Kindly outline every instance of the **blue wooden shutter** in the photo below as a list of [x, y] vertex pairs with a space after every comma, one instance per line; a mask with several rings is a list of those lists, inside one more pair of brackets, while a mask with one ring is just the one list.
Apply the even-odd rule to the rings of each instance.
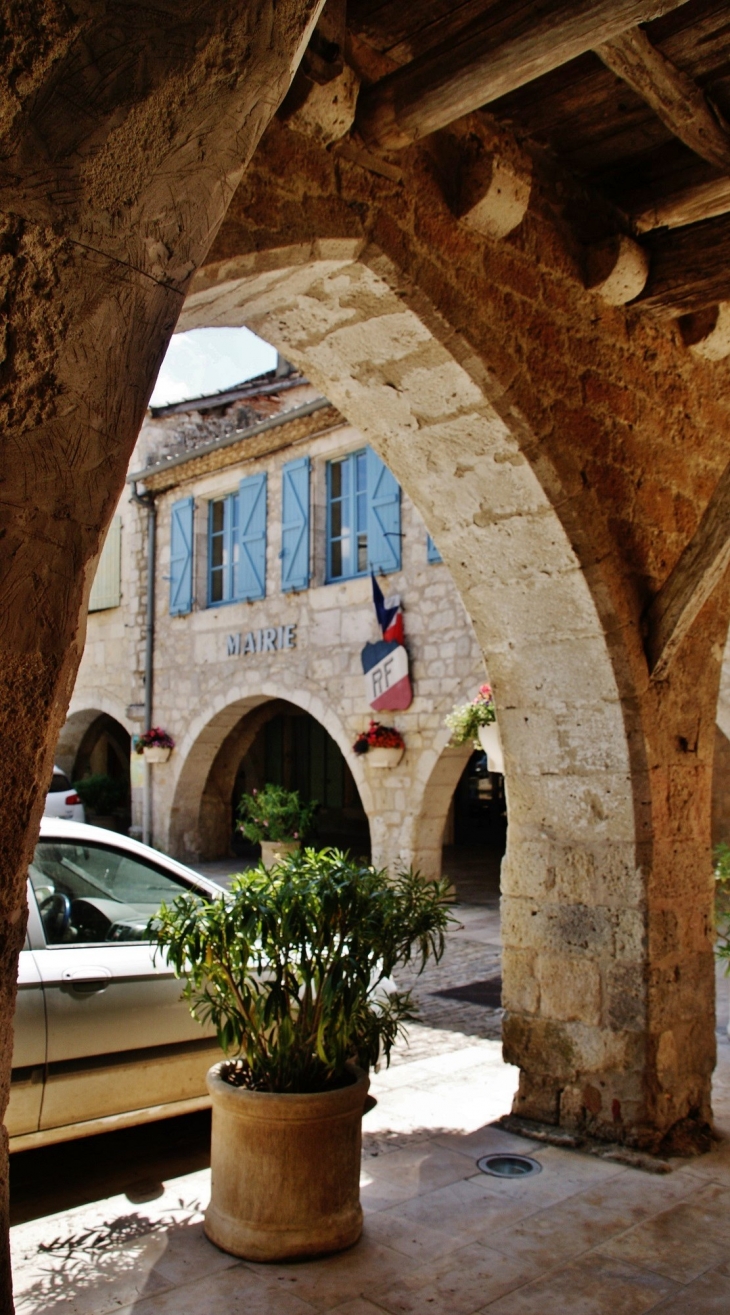
[[169, 608], [170, 615], [180, 615], [189, 613], [192, 609], [193, 595], [193, 525], [194, 501], [193, 496], [173, 502], [171, 513], [170, 601]]
[[367, 452], [368, 495], [368, 518], [367, 522], [368, 544], [368, 563], [371, 570], [387, 573], [399, 570], [401, 565], [400, 521], [400, 487], [392, 474], [376, 454], [368, 447]]
[[443, 559], [439, 550], [430, 534], [427, 537], [427, 561], [430, 563], [441, 563]]
[[244, 600], [263, 598], [266, 592], [266, 532], [267, 510], [267, 477], [265, 471], [242, 480], [239, 487], [239, 553], [237, 598]]
[[306, 589], [309, 583], [309, 566], [310, 464], [309, 457], [305, 456], [284, 464], [282, 475], [282, 510], [281, 587], [284, 592]]

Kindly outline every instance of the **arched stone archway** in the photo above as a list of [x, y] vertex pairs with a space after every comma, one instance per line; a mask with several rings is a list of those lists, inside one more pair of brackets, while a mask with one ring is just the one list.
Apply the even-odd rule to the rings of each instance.
[[[663, 684], [650, 681], [642, 639], [641, 610], [667, 574], [667, 540], [656, 537], [656, 517], [673, 477], [659, 411], [680, 442], [690, 413], [719, 474], [726, 456], [712, 444], [713, 418], [703, 404], [702, 381], [679, 350], [646, 321], [633, 326], [630, 347], [623, 313], [601, 309], [581, 290], [576, 249], [556, 236], [554, 216], [535, 202], [515, 240], [489, 242], [455, 222], [426, 155], [401, 154], [397, 179], [319, 149], [276, 124], [237, 196], [209, 259], [192, 284], [178, 327], [248, 324], [299, 365], [383, 456], [422, 513], [449, 566], [477, 633], [496, 693], [505, 751], [510, 831], [503, 872], [505, 955], [505, 1052], [523, 1070], [516, 1108], [522, 1113], [627, 1141], [656, 1146], [675, 1124], [704, 1136], [714, 1055], [714, 995], [709, 848], [711, 757], [719, 667], [716, 654], [727, 627], [728, 590], [718, 590], [684, 643], [681, 662]], [[694, 464], [683, 472], [683, 497], [705, 505], [707, 469]], [[630, 485], [621, 461], [623, 450], [644, 452], [640, 480]], [[667, 369], [681, 378], [671, 416], [665, 406]], [[668, 558], [675, 560], [687, 538], [675, 521]]]
[[442, 854], [444, 831], [454, 794], [472, 752], [472, 745], [449, 745], [448, 732], [441, 738], [447, 742], [436, 747], [438, 755], [434, 764], [429, 758], [430, 770], [426, 778], [421, 780], [420, 808], [410, 819], [413, 837], [413, 865], [427, 878], [441, 877], [442, 868]]
[[320, 723], [346, 756], [372, 830], [377, 810], [372, 788], [361, 762], [351, 754], [348, 734], [332, 709], [319, 697], [306, 690], [276, 687], [263, 682], [254, 691], [246, 692], [241, 688], [230, 690], [230, 700], [220, 699], [217, 710], [204, 712], [190, 724], [176, 751], [178, 767], [170, 787], [169, 830], [163, 845], [169, 852], [183, 856], [208, 856], [217, 843], [220, 827], [229, 823], [231, 793], [239, 763], [265, 722], [286, 704], [293, 704]]
[[75, 707], [72, 703], [70, 712], [60, 732], [56, 750], [56, 763], [70, 776], [74, 773], [79, 754], [84, 742], [89, 736], [93, 736], [94, 726], [102, 719], [107, 719], [118, 726], [122, 736], [128, 741], [133, 731], [125, 711], [115, 700], [100, 692], [96, 692], [93, 701], [93, 706]]
[[[579, 559], [524, 450], [529, 439], [523, 419], [510, 428], [491, 402], [495, 384], [481, 364], [426, 305], [419, 315], [394, 292], [395, 271], [378, 252], [351, 241], [256, 253], [203, 270], [185, 306], [180, 327], [246, 324], [296, 362], [358, 427], [389, 465], [422, 512], [457, 583], [481, 644], [495, 689], [505, 750], [510, 828], [503, 871], [507, 1053], [524, 1070], [518, 1109], [534, 1116], [606, 1123], [618, 1106], [632, 1120], [645, 1105], [643, 1058], [637, 1062], [645, 1016], [645, 886], [637, 851], [638, 826], [627, 719], [603, 625]], [[633, 1016], [619, 1036], [609, 1025], [616, 971], [636, 1002]], [[582, 1096], [588, 1084], [601, 1092], [597, 1110], [586, 1111]], [[582, 985], [576, 991], [556, 989], [555, 982], [573, 974]], [[556, 1069], [557, 1038], [571, 1058]], [[535, 1042], [547, 1025], [552, 1039], [549, 1051]]]

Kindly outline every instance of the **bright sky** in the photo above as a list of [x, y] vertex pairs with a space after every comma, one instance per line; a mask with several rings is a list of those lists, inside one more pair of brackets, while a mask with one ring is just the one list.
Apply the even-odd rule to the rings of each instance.
[[212, 394], [275, 368], [277, 356], [276, 350], [245, 328], [204, 328], [174, 335], [162, 364], [151, 400], [152, 407]]

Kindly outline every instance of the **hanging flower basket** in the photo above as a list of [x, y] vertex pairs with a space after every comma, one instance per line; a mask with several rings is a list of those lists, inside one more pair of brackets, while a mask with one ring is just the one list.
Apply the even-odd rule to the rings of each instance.
[[173, 738], [161, 727], [152, 727], [141, 736], [136, 745], [136, 752], [144, 755], [145, 761], [152, 763], [166, 762], [175, 746]]
[[369, 765], [374, 768], [386, 769], [396, 767], [401, 760], [404, 754], [404, 748], [392, 747], [376, 747], [369, 749], [367, 760]]
[[397, 766], [401, 760], [405, 751], [405, 743], [401, 732], [396, 729], [371, 720], [368, 730], [359, 734], [352, 748], [357, 755], [367, 754], [367, 761], [373, 768], [391, 768]]
[[172, 750], [168, 747], [151, 745], [143, 747], [143, 755], [146, 762], [155, 763], [159, 763], [166, 762], [170, 757]]
[[487, 756], [489, 771], [504, 774], [504, 761], [500, 734], [496, 721], [488, 724], [479, 726], [478, 731], [479, 741]]

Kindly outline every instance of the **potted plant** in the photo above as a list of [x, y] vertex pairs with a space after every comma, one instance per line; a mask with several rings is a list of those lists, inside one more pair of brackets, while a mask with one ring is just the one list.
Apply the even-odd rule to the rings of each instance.
[[456, 744], [463, 744], [471, 741], [481, 746], [487, 756], [490, 771], [504, 773], [504, 765], [502, 745], [496, 718], [496, 713], [491, 686], [486, 682], [480, 688], [475, 698], [466, 704], [455, 706], [450, 714], [446, 716], [445, 721], [452, 731], [451, 743]]
[[146, 762], [158, 763], [167, 761], [175, 745], [173, 738], [163, 729], [159, 727], [152, 727], [146, 731], [139, 738], [135, 747], [137, 753], [143, 754]]
[[297, 791], [288, 791], [281, 786], [269, 783], [264, 788], [242, 796], [238, 806], [239, 830], [251, 843], [260, 843], [262, 863], [269, 869], [286, 854], [298, 850], [312, 823], [317, 803], [303, 804]]
[[117, 820], [114, 814], [115, 810], [123, 801], [125, 790], [123, 782], [106, 774], [93, 773], [73, 783], [73, 788], [77, 793], [94, 824], [112, 830], [116, 829]]
[[440, 959], [448, 917], [447, 882], [426, 882], [411, 871], [395, 877], [358, 863], [338, 850], [309, 850], [284, 856], [272, 872], [261, 866], [237, 876], [228, 891], [205, 903], [193, 894], [181, 895], [152, 920], [149, 931], [180, 978], [194, 1017], [213, 1024], [226, 1057], [208, 1072], [212, 1105], [211, 1200], [205, 1215], [205, 1233], [220, 1248], [249, 1260], [270, 1261], [323, 1254], [353, 1245], [363, 1225], [359, 1191], [362, 1113], [369, 1084], [367, 1069], [383, 1053], [386, 1060], [405, 1021], [415, 1016], [410, 993], [396, 990], [390, 978], [397, 966], [417, 959], [421, 971], [431, 955]]
[[405, 749], [404, 739], [400, 731], [371, 719], [368, 730], [360, 733], [353, 744], [353, 751], [359, 755], [368, 754], [368, 763], [375, 768], [387, 768], [397, 766], [403, 756]]

